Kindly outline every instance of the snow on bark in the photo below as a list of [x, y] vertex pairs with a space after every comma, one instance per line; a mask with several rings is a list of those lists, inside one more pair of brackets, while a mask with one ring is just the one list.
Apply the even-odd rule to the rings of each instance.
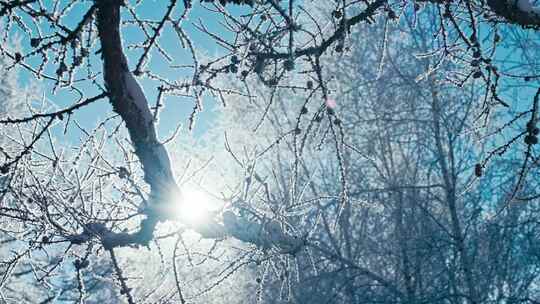
[[133, 103], [139, 111], [140, 115], [141, 123], [146, 125], [152, 123], [153, 123], [153, 117], [149, 109], [147, 100], [143, 91], [142, 88], [134, 77], [132, 73], [128, 71], [124, 71], [124, 80], [126, 87], [127, 93], [131, 98]]
[[[171, 168], [171, 164], [170, 159], [168, 153], [163, 144], [159, 143], [156, 143], [158, 144], [154, 146], [154, 152], [161, 165], [166, 168]], [[167, 170], [166, 174], [169, 173], [173, 174]]]
[[[145, 96], [144, 91], [131, 72], [125, 70], [124, 75], [124, 79], [126, 90], [128, 95], [139, 112], [140, 123], [144, 125], [154, 125], [153, 116], [149, 109], [148, 102]], [[157, 141], [149, 147], [156, 157], [160, 166], [165, 170], [164, 174], [168, 174], [168, 178], [172, 178], [172, 174], [169, 174], [171, 164], [169, 156], [163, 144], [162, 144]]]
[[[150, 205], [146, 211], [147, 217], [142, 220], [137, 231], [131, 233], [121, 232], [115, 232], [101, 223], [88, 223], [84, 225], [82, 233], [66, 237], [74, 244], [82, 244], [94, 238], [99, 238], [104, 247], [110, 249], [116, 247], [146, 245], [153, 239], [153, 233], [158, 222], [173, 217], [175, 207], [171, 200], [171, 194], [182, 196], [173, 175], [170, 159], [164, 146], [158, 141], [153, 118], [146, 98], [142, 88], [129, 70], [127, 60], [123, 52], [120, 30], [120, 8], [121, 2], [106, 0], [98, 0], [97, 21], [98, 33], [102, 49], [104, 76], [105, 83], [113, 109], [120, 115], [126, 126], [136, 154], [142, 165], [145, 181], [151, 186]], [[266, 249], [276, 247], [286, 253], [296, 253], [304, 244], [303, 240], [287, 234], [277, 222], [273, 221], [261, 222], [248, 220], [242, 217], [238, 217], [230, 211], [223, 213], [223, 225], [213, 217], [208, 219], [206, 223], [195, 225], [190, 228], [200, 233], [203, 237], [212, 238], [223, 238], [229, 235], [238, 239]]]
[[304, 244], [304, 240], [300, 238], [286, 234], [279, 223], [275, 221], [269, 221], [261, 223], [247, 220], [246, 218], [238, 216], [231, 211], [227, 211], [223, 213], [223, 220], [224, 226], [228, 234], [235, 238], [245, 242], [253, 244], [263, 249], [269, 249], [273, 247], [279, 248], [282, 253], [286, 253], [295, 254]]

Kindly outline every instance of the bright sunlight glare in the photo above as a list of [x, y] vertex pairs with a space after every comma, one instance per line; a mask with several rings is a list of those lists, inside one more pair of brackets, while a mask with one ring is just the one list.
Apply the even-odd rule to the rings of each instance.
[[182, 189], [182, 196], [179, 200], [176, 210], [178, 218], [183, 222], [190, 225], [195, 225], [204, 223], [208, 219], [214, 206], [212, 206], [212, 200], [211, 196], [200, 190], [195, 189], [190, 187], [186, 187]]

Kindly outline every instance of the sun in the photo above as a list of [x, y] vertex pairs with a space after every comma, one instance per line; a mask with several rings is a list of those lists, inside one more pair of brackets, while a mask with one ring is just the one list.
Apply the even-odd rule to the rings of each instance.
[[212, 210], [216, 208], [213, 203], [213, 198], [203, 191], [190, 187], [183, 187], [181, 197], [177, 199], [177, 206], [175, 212], [180, 221], [191, 226], [201, 225], [211, 217]]

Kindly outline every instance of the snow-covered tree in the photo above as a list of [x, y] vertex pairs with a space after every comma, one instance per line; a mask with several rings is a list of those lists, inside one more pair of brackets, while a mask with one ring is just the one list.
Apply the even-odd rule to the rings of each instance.
[[[421, 303], [426, 302], [476, 303], [495, 301], [537, 301], [536, 209], [538, 80], [538, 34], [540, 23], [536, 2], [500, 0], [478, 1], [342, 1], [331, 3], [265, 0], [177, 1], [69, 0], [0, 2], [0, 17], [4, 23], [3, 43], [17, 35], [23, 38], [20, 51], [1, 46], [6, 72], [17, 68], [42, 81], [47, 105], [29, 100], [27, 113], [7, 112], [0, 120], [2, 139], [16, 143], [2, 157], [1, 228], [10, 236], [16, 236], [15, 257], [1, 264], [10, 269], [19, 263], [30, 263], [37, 282], [55, 290], [49, 301], [93, 301], [102, 297], [115, 297], [114, 292], [92, 295], [100, 284], [116, 283], [119, 295], [128, 302], [188, 302], [211, 291], [227, 295], [228, 279], [244, 271], [241, 296], [253, 290], [250, 301], [312, 301]], [[222, 113], [208, 119], [207, 144], [193, 144], [175, 128], [184, 121], [193, 130], [212, 99]], [[219, 206], [211, 210], [198, 208], [213, 195]], [[486, 189], [506, 186], [486, 200]], [[197, 234], [192, 243], [183, 239], [195, 230]], [[217, 138], [221, 146], [212, 148], [210, 141]], [[16, 275], [6, 270], [5, 282]], [[493, 251], [507, 251], [501, 259]], [[175, 137], [177, 150], [170, 148]], [[63, 251], [65, 256], [48, 256]]]

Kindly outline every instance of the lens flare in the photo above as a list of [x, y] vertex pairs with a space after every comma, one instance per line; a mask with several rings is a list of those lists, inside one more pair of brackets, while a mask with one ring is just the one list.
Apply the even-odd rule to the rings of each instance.
[[178, 204], [176, 210], [179, 219], [183, 222], [190, 225], [196, 225], [204, 223], [209, 217], [212, 209], [211, 202], [212, 200], [210, 196], [202, 191], [187, 187], [182, 189], [182, 197], [178, 200]]

